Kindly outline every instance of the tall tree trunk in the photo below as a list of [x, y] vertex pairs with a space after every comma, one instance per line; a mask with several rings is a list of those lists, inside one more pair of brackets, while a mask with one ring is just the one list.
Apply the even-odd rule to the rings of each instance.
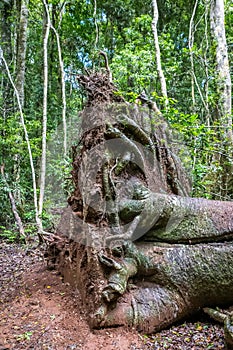
[[45, 0], [43, 0], [44, 8], [45, 11], [44, 16], [44, 27], [43, 50], [43, 57], [44, 61], [43, 72], [43, 111], [42, 126], [43, 124], [42, 133], [42, 151], [41, 160], [40, 183], [40, 190], [38, 208], [39, 215], [41, 215], [43, 210], [44, 195], [45, 189], [46, 165], [46, 156], [47, 134], [47, 114], [48, 92], [48, 45], [49, 33], [51, 25], [49, 11], [48, 6]]
[[[14, 4], [13, 0], [8, 1], [3, 1], [2, 7], [0, 12], [1, 16], [1, 47], [4, 53], [4, 56], [7, 62], [10, 64], [12, 63], [12, 55], [13, 57], [12, 48], [12, 35], [10, 22], [11, 18], [13, 12]], [[1, 113], [5, 121], [7, 117], [13, 112], [13, 93], [12, 86], [7, 78], [6, 79], [3, 75], [2, 80], [2, 89], [1, 93], [2, 97], [2, 111]]]
[[60, 42], [60, 38], [58, 33], [56, 29], [52, 26], [51, 27], [51, 28], [54, 32], [56, 36], [58, 53], [60, 70], [61, 78], [61, 83], [62, 103], [62, 112], [63, 132], [63, 145], [64, 157], [66, 157], [67, 153], [67, 131], [66, 112], [66, 91], [65, 80], [64, 63], [63, 63], [61, 47]]
[[218, 114], [219, 120], [225, 127], [225, 135], [230, 143], [233, 144], [232, 121], [232, 106], [231, 102], [232, 98], [231, 92], [232, 86], [231, 81], [229, 64], [227, 46], [225, 30], [224, 13], [224, 0], [212, 0], [210, 8], [210, 24], [212, 36], [214, 41], [213, 45], [216, 46], [216, 75], [218, 90], [218, 95], [219, 97], [217, 106], [218, 110]]
[[27, 9], [28, 1], [26, 0], [22, 0], [19, 15], [19, 22], [17, 36], [17, 46], [16, 69], [16, 76], [15, 85], [18, 91], [20, 99], [20, 101], [22, 109], [23, 109], [24, 105], [24, 84], [25, 80], [26, 58], [27, 38], [27, 34], [28, 12], [28, 7]]
[[[19, 4], [19, 20], [17, 28], [17, 40], [16, 63], [16, 74], [15, 85], [18, 92], [22, 110], [24, 107], [24, 87], [25, 81], [26, 59], [27, 37], [28, 11], [28, 0], [22, 0]], [[17, 189], [15, 192], [15, 197], [18, 204], [22, 205], [20, 186], [20, 163], [21, 159], [19, 154], [14, 154], [14, 173], [15, 183], [18, 184]]]
[[160, 82], [162, 95], [165, 99], [165, 106], [167, 103], [167, 90], [165, 77], [163, 71], [161, 64], [161, 57], [159, 44], [158, 37], [157, 29], [158, 17], [158, 13], [157, 0], [153, 0], [152, 2], [153, 10], [153, 15], [152, 28], [154, 39], [155, 51], [157, 70]]
[[189, 28], [189, 42], [188, 40], [190, 54], [191, 68], [191, 91], [193, 107], [194, 107], [196, 103], [195, 100], [195, 86], [194, 82], [195, 76], [194, 65], [193, 54], [192, 49], [193, 51], [194, 37], [194, 17], [196, 12], [198, 1], [196, 1], [194, 7], [190, 21]]
[[216, 74], [215, 79], [216, 85], [216, 117], [221, 129], [218, 134], [219, 141], [220, 141], [218, 146], [220, 149], [213, 156], [213, 163], [219, 165], [219, 170], [213, 179], [212, 184], [213, 192], [217, 194], [221, 198], [231, 197], [232, 193], [232, 184], [231, 186], [232, 179], [233, 167], [229, 160], [232, 155], [233, 138], [232, 123], [232, 88], [228, 56], [226, 37], [225, 31], [224, 0], [211, 0], [210, 7], [210, 25], [213, 41], [212, 46], [215, 50]]

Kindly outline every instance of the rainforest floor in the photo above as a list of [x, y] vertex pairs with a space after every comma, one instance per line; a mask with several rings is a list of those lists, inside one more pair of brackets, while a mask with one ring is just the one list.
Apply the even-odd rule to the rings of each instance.
[[115, 328], [90, 331], [85, 319], [78, 291], [72, 289], [68, 283], [64, 283], [62, 276], [56, 271], [49, 271], [46, 266], [46, 262], [43, 257], [43, 248], [36, 248], [15, 244], [10, 244], [4, 241], [0, 241], [0, 350], [14, 349], [18, 350], [22, 349], [29, 350], [35, 349], [54, 350], [97, 350], [101, 349], [110, 350], [169, 349], [180, 349], [184, 350], [201, 349], [224, 349], [224, 333], [221, 325], [210, 320], [205, 316], [200, 314], [189, 320], [180, 323], [153, 335], [139, 334], [135, 330], [131, 331], [124, 328]]

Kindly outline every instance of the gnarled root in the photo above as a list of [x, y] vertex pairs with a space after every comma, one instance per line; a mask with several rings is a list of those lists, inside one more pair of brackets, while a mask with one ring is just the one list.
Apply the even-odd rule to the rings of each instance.
[[226, 349], [231, 350], [233, 349], [233, 312], [221, 311], [210, 308], [204, 308], [204, 312], [208, 314], [209, 316], [215, 320], [224, 324], [225, 341]]

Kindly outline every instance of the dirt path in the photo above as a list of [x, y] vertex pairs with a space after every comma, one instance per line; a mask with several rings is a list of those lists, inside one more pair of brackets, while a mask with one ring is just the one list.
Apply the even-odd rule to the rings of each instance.
[[62, 278], [56, 271], [47, 271], [42, 252], [38, 251], [27, 252], [21, 247], [0, 242], [0, 350], [8, 349], [63, 350], [69, 349], [84, 350], [96, 350], [100, 349], [111, 350], [168, 349], [223, 349], [224, 345], [222, 328], [218, 325], [205, 322], [191, 322], [178, 325], [150, 337], [132, 332], [122, 328], [99, 330], [94, 332], [90, 332], [80, 308], [80, 299], [77, 291], [72, 291], [68, 284], [63, 283]]

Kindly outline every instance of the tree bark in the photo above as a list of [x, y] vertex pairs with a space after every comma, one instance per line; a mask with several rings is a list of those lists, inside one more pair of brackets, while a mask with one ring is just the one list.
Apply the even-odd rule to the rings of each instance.
[[[222, 306], [232, 303], [233, 281], [232, 274], [233, 270], [232, 259], [233, 245], [225, 243], [189, 246], [185, 245], [162, 245], [140, 242], [133, 248], [126, 248], [125, 258], [119, 263], [121, 267], [113, 266], [108, 283], [103, 289], [102, 295], [105, 305], [101, 305], [93, 318], [95, 327], [119, 325], [128, 325], [144, 332], [154, 332], [160, 330], [206, 306], [217, 305]], [[126, 274], [121, 274], [126, 266], [129, 271], [129, 264], [131, 273], [131, 286], [127, 292], [125, 286]], [[114, 308], [110, 306], [113, 301], [117, 302]], [[108, 265], [104, 260], [103, 264]], [[134, 270], [131, 268], [134, 263]], [[105, 306], [105, 313], [102, 312]]]
[[233, 239], [233, 202], [225, 202], [209, 200], [198, 198], [183, 197], [171, 195], [167, 195], [155, 193], [151, 193], [146, 199], [140, 200], [125, 200], [119, 205], [120, 209], [120, 217], [127, 221], [131, 218], [138, 217], [137, 223], [132, 236], [124, 238], [134, 240], [141, 237], [141, 232], [146, 232], [143, 236], [143, 240], [164, 242], [171, 243], [181, 243], [186, 242], [190, 244], [204, 242], [214, 242]]

